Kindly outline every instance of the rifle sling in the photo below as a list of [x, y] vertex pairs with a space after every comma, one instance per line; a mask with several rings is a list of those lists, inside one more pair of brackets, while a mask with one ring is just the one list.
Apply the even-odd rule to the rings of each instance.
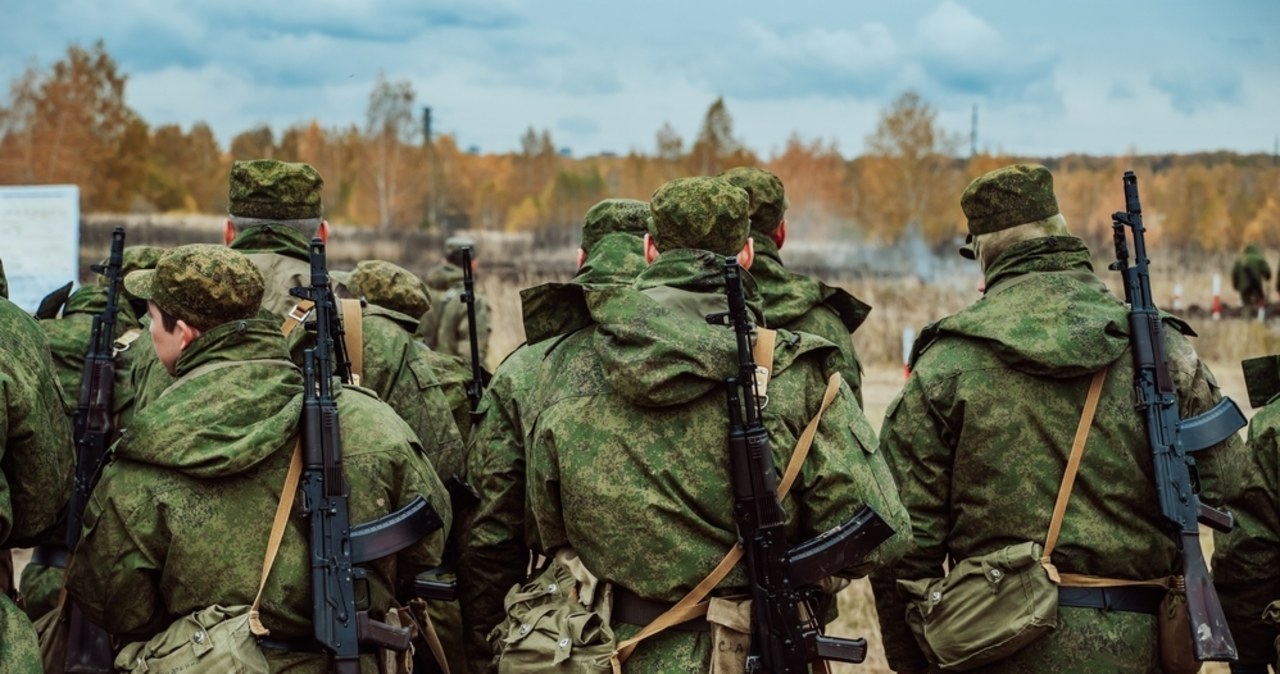
[[259, 609], [266, 582], [278, 552], [291, 511], [302, 469], [302, 438], [300, 433], [295, 445], [270, 533], [264, 559], [258, 590], [249, 612], [249, 624], [251, 633], [257, 637], [264, 637], [270, 634], [269, 630], [260, 622]]
[[[640, 642], [677, 624], [706, 615], [709, 603], [705, 598], [728, 574], [743, 556], [742, 544], [735, 544], [714, 569], [688, 593], [668, 610], [656, 618], [630, 639], [618, 645], [610, 660], [614, 674], [622, 674], [622, 663], [626, 661]], [[802, 433], [795, 446], [778, 487], [778, 501], [783, 500], [796, 480], [804, 461], [808, 454], [822, 417], [839, 392], [842, 380], [840, 373], [833, 373], [829, 379], [819, 408]], [[757, 366], [772, 371], [772, 352], [757, 348], [752, 350]], [[772, 345], [777, 332], [760, 328], [757, 335], [757, 344], [765, 339]]]
[[[361, 304], [359, 300], [351, 299], [341, 299], [340, 304], [344, 329], [344, 344], [351, 363], [354, 383], [359, 384], [363, 379], [363, 338]], [[295, 329], [308, 319], [314, 307], [314, 302], [307, 300], [301, 300], [289, 311], [281, 327], [282, 334], [287, 338]]]

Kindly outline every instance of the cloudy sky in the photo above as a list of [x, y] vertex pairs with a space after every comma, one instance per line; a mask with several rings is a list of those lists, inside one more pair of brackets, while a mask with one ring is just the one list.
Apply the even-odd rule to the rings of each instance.
[[456, 135], [460, 145], [490, 152], [513, 150], [528, 127], [550, 130], [555, 142], [579, 156], [601, 152], [654, 151], [656, 131], [667, 121], [689, 142], [714, 98], [724, 96], [738, 136], [765, 157], [777, 152], [791, 135], [835, 142], [846, 156], [860, 152], [880, 110], [900, 92], [913, 87], [938, 109], [943, 126], [968, 138], [973, 105], [978, 105], [978, 147], [1021, 155], [1144, 153], [1213, 150], [1272, 152], [1280, 129], [1280, 10], [1278, 0], [1077, 0], [1051, 3], [1022, 0], [790, 0], [779, 2], [700, 0], [540, 0], [7, 0], [0, 32], [0, 75], [7, 83], [31, 63], [50, 65], [73, 40], [87, 46], [101, 38], [128, 76], [127, 99], [151, 124], [209, 122], [225, 147], [235, 133], [264, 122], [278, 130], [313, 118], [325, 125], [363, 124], [370, 90], [378, 73], [413, 84], [419, 103], [433, 106], [436, 130]]

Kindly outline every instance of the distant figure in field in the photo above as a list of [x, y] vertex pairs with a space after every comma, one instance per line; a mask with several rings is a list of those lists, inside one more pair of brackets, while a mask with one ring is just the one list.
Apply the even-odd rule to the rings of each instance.
[[1245, 307], [1256, 308], [1264, 306], [1266, 302], [1266, 291], [1268, 283], [1272, 275], [1271, 269], [1259, 246], [1255, 244], [1248, 244], [1233, 265], [1231, 273], [1233, 288], [1240, 294], [1242, 303]]

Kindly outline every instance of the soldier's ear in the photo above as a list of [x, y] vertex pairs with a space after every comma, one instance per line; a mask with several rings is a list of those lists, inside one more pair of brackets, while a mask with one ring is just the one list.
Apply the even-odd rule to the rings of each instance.
[[745, 270], [750, 268], [754, 260], [754, 242], [752, 237], [748, 237], [742, 249], [738, 254], [739, 265]]
[[659, 252], [653, 239], [649, 233], [644, 233], [644, 251], [645, 259], [648, 264], [652, 264], [657, 259]]
[[772, 238], [777, 248], [781, 249], [785, 243], [786, 237], [786, 226], [787, 222], [785, 218], [783, 218], [773, 233]]
[[230, 218], [228, 218], [225, 223], [224, 230], [224, 245], [230, 246], [233, 242], [236, 236], [236, 232], [235, 227]]
[[585, 262], [586, 257], [587, 253], [583, 248], [579, 247], [577, 250], [577, 268], [581, 268]]
[[327, 243], [329, 232], [329, 226], [326, 220], [322, 220], [317, 229], [317, 235], [323, 243]]
[[176, 323], [177, 330], [181, 335], [181, 348], [184, 350], [197, 338], [202, 334], [200, 330], [186, 323], [184, 320], [178, 319]]

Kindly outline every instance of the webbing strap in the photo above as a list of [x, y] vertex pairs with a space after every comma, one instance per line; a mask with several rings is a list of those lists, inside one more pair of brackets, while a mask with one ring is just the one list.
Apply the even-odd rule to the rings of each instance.
[[[656, 618], [633, 637], [621, 643], [612, 655], [611, 662], [614, 674], [622, 674], [621, 664], [626, 661], [640, 642], [674, 625], [706, 615], [709, 605], [705, 598], [728, 574], [742, 557], [743, 549], [740, 543], [735, 545], [713, 570], [687, 594], [667, 611]], [[779, 502], [786, 496], [797, 477], [810, 449], [822, 416], [840, 391], [841, 377], [840, 373], [833, 373], [829, 379], [819, 408], [798, 439], [778, 488]], [[758, 365], [760, 361], [758, 349], [755, 354]], [[772, 361], [770, 349], [770, 366]]]
[[259, 609], [266, 582], [277, 555], [290, 514], [302, 469], [302, 442], [301, 434], [296, 442], [270, 533], [259, 584], [258, 590], [249, 612], [249, 624], [251, 633], [258, 637], [268, 636], [271, 632], [260, 622]]
[[286, 337], [309, 317], [310, 313], [314, 307], [314, 302], [305, 299], [298, 302], [288, 313], [281, 327], [282, 334]]
[[1051, 555], [1060, 533], [1062, 520], [1069, 501], [1084, 449], [1100, 397], [1101, 391], [1109, 368], [1104, 368], [1096, 372], [1091, 382], [1082, 414], [1078, 424], [1069, 459], [1062, 479], [1048, 530], [1040, 562], [1054, 583], [1061, 583], [1061, 576], [1050, 560]]
[[358, 299], [341, 299], [340, 304], [344, 334], [344, 343], [351, 366], [353, 377], [353, 383], [358, 384], [363, 380], [363, 341], [361, 303]]

